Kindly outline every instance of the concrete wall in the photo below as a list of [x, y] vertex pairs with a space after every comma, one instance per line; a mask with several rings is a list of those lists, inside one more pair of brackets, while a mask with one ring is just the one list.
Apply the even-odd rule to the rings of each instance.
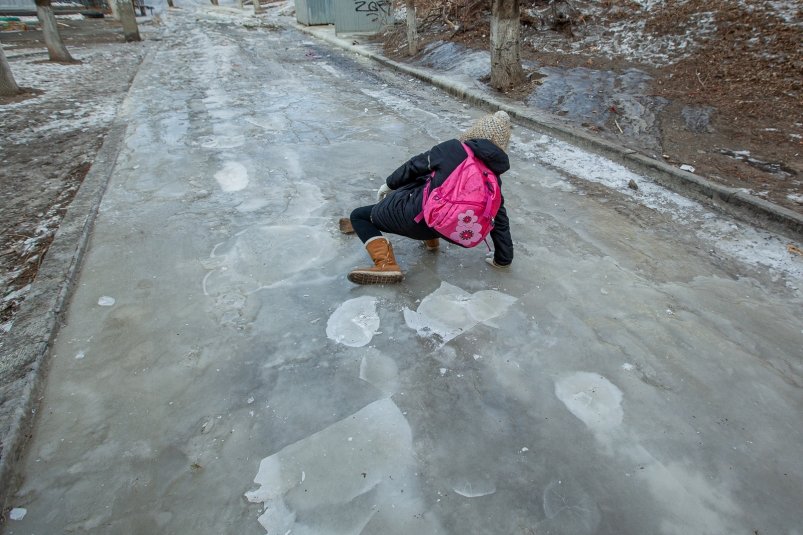
[[34, 0], [0, 0], [0, 13], [11, 12], [31, 12], [35, 13], [36, 8]]

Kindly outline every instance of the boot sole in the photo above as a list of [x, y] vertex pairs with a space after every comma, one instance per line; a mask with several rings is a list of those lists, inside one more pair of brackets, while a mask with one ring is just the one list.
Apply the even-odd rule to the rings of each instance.
[[389, 284], [401, 282], [403, 279], [403, 274], [400, 272], [352, 272], [347, 275], [348, 280], [356, 284], [366, 285], [367, 284]]

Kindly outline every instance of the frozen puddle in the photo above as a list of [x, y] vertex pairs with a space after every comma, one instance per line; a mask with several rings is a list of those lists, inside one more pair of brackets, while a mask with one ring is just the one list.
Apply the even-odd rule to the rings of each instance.
[[233, 192], [242, 190], [246, 188], [249, 182], [248, 172], [246, 168], [243, 164], [234, 161], [230, 161], [225, 163], [222, 169], [215, 173], [215, 177], [223, 192]]
[[375, 350], [369, 349], [369, 353], [362, 358], [359, 374], [360, 379], [374, 386], [388, 396], [397, 392], [399, 384], [398, 377], [398, 367], [395, 360]]
[[369, 296], [363, 296], [343, 302], [328, 319], [326, 331], [327, 337], [334, 341], [350, 347], [361, 347], [368, 344], [380, 326], [380, 320], [376, 310], [376, 298]]
[[[214, 248], [209, 259], [204, 262], [204, 267], [210, 270], [203, 282], [204, 295], [220, 295], [228, 292], [251, 293], [283, 283], [305, 271], [319, 269], [336, 256], [337, 248], [333, 239], [311, 227], [300, 225], [279, 225], [275, 226], [255, 226], [244, 230]], [[300, 239], [305, 240], [305, 248], [311, 254], [301, 256], [288, 253], [296, 250]]]
[[483, 290], [472, 294], [456, 286], [443, 282], [437, 290], [424, 298], [416, 311], [404, 308], [404, 317], [408, 326], [416, 331], [420, 336], [427, 337], [435, 335], [440, 338], [442, 346], [479, 323], [492, 326], [488, 321], [503, 314], [517, 299], [507, 294], [493, 290]]
[[402, 533], [414, 519], [418, 533], [436, 534], [442, 532], [441, 527], [427, 517], [415, 519], [426, 507], [421, 498], [416, 480], [411, 428], [398, 408], [390, 399], [383, 399], [370, 404], [354, 414], [262, 460], [254, 481], [259, 488], [244, 494], [251, 503], [264, 503], [264, 511], [258, 520], [269, 535], [308, 535], [326, 533]]
[[621, 390], [604, 377], [598, 374], [586, 372], [578, 372], [558, 380], [555, 385], [556, 396], [562, 401], [569, 411], [594, 432], [603, 433], [616, 428], [622, 423], [623, 411], [621, 406], [622, 398]]

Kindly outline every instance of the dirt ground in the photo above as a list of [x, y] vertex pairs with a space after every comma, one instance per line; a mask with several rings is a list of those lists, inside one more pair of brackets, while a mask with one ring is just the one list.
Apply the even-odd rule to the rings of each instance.
[[61, 35], [71, 55], [83, 62], [76, 65], [53, 64], [49, 60], [40, 31], [22, 31], [0, 32], [0, 38], [17, 83], [27, 89], [20, 97], [0, 99], [0, 129], [2, 136], [0, 147], [0, 301], [0, 334], [11, 329], [14, 315], [25, 295], [68, 207], [99, 150], [145, 52], [145, 43], [125, 43], [119, 23], [109, 19], [59, 20]]
[[[803, 140], [803, 13], [799, 2], [752, 0], [642, 0], [641, 4], [659, 5], [646, 13], [638, 3], [630, 0], [521, 0], [522, 26], [521, 60], [533, 62], [541, 67], [581, 68], [622, 74], [634, 68], [652, 77], [645, 95], [662, 104], [655, 109], [658, 147], [628, 130], [615, 102], [608, 104], [609, 118], [604, 124], [577, 121], [595, 133], [676, 165], [692, 165], [695, 173], [728, 186], [748, 189], [756, 195], [798, 212], [803, 212], [803, 188], [801, 184]], [[475, 49], [488, 50], [490, 23], [489, 2], [478, 0], [454, 0], [447, 2], [417, 0], [422, 45], [447, 39]], [[397, 28], [394, 34], [386, 35], [386, 52], [405, 60], [403, 28]], [[534, 89], [532, 83], [523, 90], [508, 92], [508, 96], [524, 99]], [[536, 70], [534, 79], [542, 77]]]

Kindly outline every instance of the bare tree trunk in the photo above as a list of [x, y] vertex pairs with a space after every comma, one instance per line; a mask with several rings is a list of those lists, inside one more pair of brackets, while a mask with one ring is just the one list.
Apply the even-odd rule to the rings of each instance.
[[211, 0], [211, 3], [216, 6], [220, 5], [219, 4], [218, 0]]
[[109, 7], [111, 11], [112, 18], [119, 21], [120, 19], [119, 11], [118, 6], [116, 0], [109, 0], [108, 3]]
[[124, 37], [127, 42], [141, 41], [139, 33], [134, 10], [131, 0], [111, 0], [117, 3], [118, 12], [123, 27]]
[[254, 9], [254, 13], [256, 14], [260, 14], [264, 12], [261, 5], [260, 0], [253, 0]]
[[50, 60], [59, 62], [72, 63], [77, 62], [71, 56], [64, 45], [58, 30], [56, 19], [51, 6], [51, 0], [35, 0], [37, 12], [37, 16], [42, 27], [44, 40], [48, 51]]
[[238, 0], [238, 7], [241, 9], [243, 9], [244, 5], [243, 7], [243, 0]]
[[515, 86], [524, 81], [524, 72], [521, 65], [520, 50], [520, 19], [519, 0], [493, 0], [492, 5], [491, 28], [491, 86], [498, 90], [504, 90]]
[[175, 8], [173, 1], [174, 0], [167, 0], [168, 6], [169, 7], [173, 8], [174, 6]]
[[1, 45], [0, 46], [0, 96], [12, 96], [20, 93], [21, 91], [12, 74], [11, 69]]
[[416, 17], [416, 13], [414, 0], [405, 0], [408, 49], [409, 55], [414, 56], [418, 51], [418, 41]]

